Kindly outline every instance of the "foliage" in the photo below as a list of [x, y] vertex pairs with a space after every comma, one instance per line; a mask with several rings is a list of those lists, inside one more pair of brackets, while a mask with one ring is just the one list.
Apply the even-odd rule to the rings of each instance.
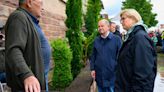
[[100, 13], [101, 7], [101, 0], [88, 0], [87, 12], [85, 18], [84, 16], [85, 22], [85, 26], [87, 30], [87, 32], [85, 32], [85, 35], [87, 39], [84, 44], [84, 55], [83, 53], [84, 57], [83, 58], [85, 63], [86, 59], [87, 58], [91, 55], [91, 54], [93, 46], [93, 42], [94, 41], [90, 41], [91, 39], [94, 40], [94, 37], [95, 39], [96, 35], [91, 35], [96, 33], [93, 32], [97, 29], [97, 26]]
[[[88, 52], [90, 52], [88, 51], [89, 46], [93, 47], [93, 42], [94, 42], [95, 37], [97, 36], [98, 33], [98, 31], [96, 30], [84, 41], [84, 47], [85, 49], [84, 49], [84, 53], [83, 53], [83, 60], [84, 60], [84, 64], [86, 64], [86, 62], [88, 58]], [[91, 50], [90, 50], [91, 51]], [[91, 52], [90, 53], [91, 53]]]
[[164, 29], [162, 32], [161, 38], [164, 39]]
[[72, 53], [67, 43], [65, 43], [67, 42], [61, 39], [58, 39], [53, 41], [52, 40], [51, 45], [53, 50], [52, 54], [54, 61], [55, 67], [53, 71], [53, 80], [52, 78], [53, 84], [53, 88], [59, 90], [60, 90], [68, 86], [69, 86], [69, 85], [71, 82], [73, 78], [72, 79], [71, 68]]
[[86, 37], [88, 37], [93, 33], [95, 29], [97, 29], [98, 18], [100, 14], [101, 6], [101, 1], [99, 0], [88, 0], [87, 12], [85, 18], [85, 26], [87, 30], [87, 32], [85, 34]]
[[158, 15], [155, 13], [150, 12], [152, 11], [152, 7], [153, 5], [149, 2], [151, 1], [143, 0], [125, 0], [123, 3], [123, 7], [121, 8], [125, 9], [128, 8], [133, 8], [137, 10], [140, 14], [144, 22], [148, 27], [155, 26], [157, 26], [155, 25], [159, 22], [156, 20], [155, 21], [155, 17]]
[[73, 58], [71, 62], [72, 72], [73, 78], [75, 78], [78, 74], [79, 73], [82, 66], [81, 62], [82, 56], [82, 51], [83, 51], [82, 47], [83, 33], [81, 32], [82, 22], [82, 4], [81, 0], [68, 0], [66, 6], [66, 13], [67, 15], [66, 24], [69, 30], [66, 33], [66, 35], [69, 40], [69, 44], [71, 48], [71, 49], [73, 52]]

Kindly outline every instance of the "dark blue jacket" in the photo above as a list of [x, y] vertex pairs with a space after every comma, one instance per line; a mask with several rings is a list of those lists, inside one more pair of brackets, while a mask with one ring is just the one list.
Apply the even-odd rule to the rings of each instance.
[[95, 70], [96, 72], [96, 81], [99, 86], [104, 87], [110, 87], [110, 85], [114, 85], [115, 75], [115, 67], [117, 63], [117, 57], [119, 50], [121, 46], [121, 41], [120, 37], [117, 36], [110, 32], [107, 38], [105, 38], [105, 39], [100, 36], [95, 39], [94, 43], [93, 52], [90, 60], [91, 62], [90, 61], [90, 66], [91, 70]]
[[123, 45], [120, 50], [118, 58], [118, 66], [116, 70], [116, 77], [115, 88], [115, 92], [153, 92], [154, 82], [156, 74], [156, 67], [157, 69], [156, 62], [157, 58], [153, 43], [153, 42], [149, 37], [147, 33], [142, 26], [136, 26], [133, 31], [129, 36], [129, 37], [126, 42], [123, 43]]

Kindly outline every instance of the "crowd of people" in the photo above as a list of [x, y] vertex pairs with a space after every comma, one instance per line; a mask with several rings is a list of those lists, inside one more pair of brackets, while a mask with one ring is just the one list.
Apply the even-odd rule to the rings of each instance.
[[160, 52], [164, 53], [164, 42], [163, 44], [164, 38], [164, 30], [150, 30], [148, 33], [150, 38], [153, 40], [155, 47], [159, 46], [162, 47], [161, 51]]
[[157, 71], [157, 56], [154, 43], [147, 33], [148, 30], [146, 25], [144, 24], [140, 15], [135, 9], [126, 9], [121, 11], [120, 15], [121, 19], [120, 21], [123, 27], [127, 32], [123, 40], [121, 40], [122, 36], [120, 36], [120, 34], [116, 27], [116, 24], [112, 22], [108, 23], [108, 21], [104, 19], [99, 21], [98, 24], [98, 31], [100, 35], [95, 39], [93, 49], [92, 55], [90, 59], [90, 61], [91, 75], [94, 80], [96, 80], [98, 88], [98, 92], [153, 92], [154, 84], [155, 79]]
[[[103, 19], [98, 22], [98, 31], [100, 35], [94, 40], [92, 55], [90, 58], [91, 77], [96, 80], [98, 88], [98, 92], [153, 92], [154, 84], [155, 79], [157, 71], [157, 62], [156, 45], [161, 45], [164, 53], [164, 32], [153, 32], [147, 33], [148, 30], [146, 25], [144, 24], [140, 15], [135, 9], [126, 9], [122, 10], [120, 14], [122, 27], [126, 30], [126, 34], [120, 34], [120, 27], [116, 23]], [[12, 13], [10, 15], [7, 21], [4, 29], [5, 31], [5, 67], [5, 74], [4, 70], [0, 71], [0, 76], [1, 82], [7, 82], [7, 84], [11, 89], [12, 92], [19, 92], [23, 91], [28, 92], [39, 92], [44, 91], [48, 92], [48, 75], [49, 67], [51, 52], [50, 46], [39, 24], [39, 21], [41, 14], [43, 2], [42, 0], [19, 0], [19, 7]]]

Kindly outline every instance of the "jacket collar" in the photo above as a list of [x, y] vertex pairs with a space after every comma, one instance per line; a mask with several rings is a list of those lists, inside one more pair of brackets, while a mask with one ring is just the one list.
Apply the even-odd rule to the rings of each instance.
[[37, 24], [39, 23], [39, 20], [28, 11], [25, 9], [21, 7], [17, 7], [19, 8], [16, 10], [24, 11], [29, 15], [34, 23]]
[[144, 25], [142, 20], [140, 21], [135, 24], [128, 30], [126, 35], [125, 36], [124, 43], [127, 39], [128, 41], [128, 39], [130, 35], [134, 30], [136, 27], [137, 26], [142, 26], [144, 28], [145, 32], [148, 28], [145, 24]]
[[137, 27], [136, 25], [131, 33], [130, 33], [128, 38], [127, 41], [131, 40], [137, 32], [141, 31], [145, 31], [146, 32], [145, 28], [143, 26], [139, 25], [137, 25]]
[[112, 31], [111, 33], [110, 31], [108, 35], [106, 38], [103, 38], [100, 36], [101, 39], [112, 39], [113, 35]]

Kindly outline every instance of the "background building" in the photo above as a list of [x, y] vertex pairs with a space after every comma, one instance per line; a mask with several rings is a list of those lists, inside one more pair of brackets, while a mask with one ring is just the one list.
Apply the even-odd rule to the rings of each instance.
[[[66, 0], [43, 0], [44, 3], [43, 8], [44, 8], [43, 12], [42, 16], [43, 15], [40, 21], [40, 24], [45, 34], [48, 39], [63, 38], [65, 37], [65, 32], [67, 29], [67, 28], [64, 22], [65, 22], [66, 16], [65, 12], [66, 4]], [[18, 6], [18, 0], [0, 0], [0, 22], [3, 24], [5, 24], [7, 19], [11, 12], [13, 12]]]

